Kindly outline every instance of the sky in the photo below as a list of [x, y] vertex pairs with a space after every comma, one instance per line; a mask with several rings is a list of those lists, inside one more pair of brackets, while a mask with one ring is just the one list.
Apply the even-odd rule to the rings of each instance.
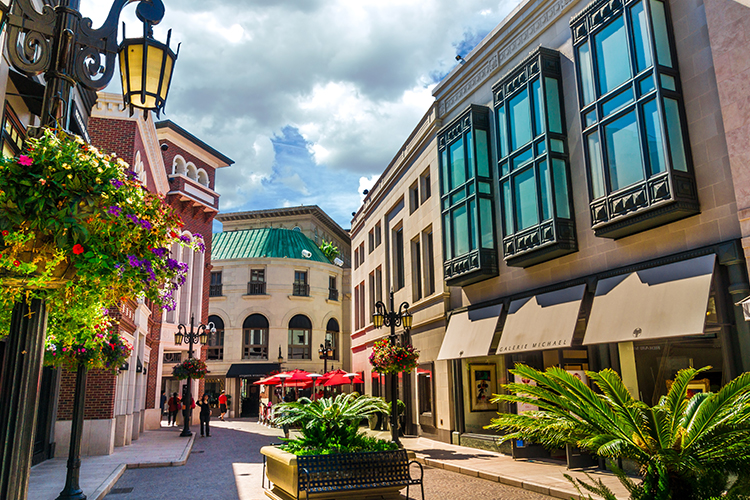
[[[172, 45], [181, 44], [164, 117], [171, 120], [236, 162], [218, 171], [216, 189], [220, 196], [221, 213], [317, 204], [345, 229], [351, 228], [351, 213], [357, 211], [363, 199], [362, 191], [372, 186], [433, 102], [432, 88], [457, 65], [456, 55], [465, 55], [508, 15], [521, 0], [287, 0], [164, 0], [166, 12], [163, 22], [154, 29], [156, 38], [165, 42], [167, 29], [172, 28]], [[105, 20], [111, 1], [81, 0], [80, 12], [98, 27]], [[134, 5], [127, 6], [123, 15], [129, 37], [141, 36]], [[121, 92], [117, 76], [106, 92]]]

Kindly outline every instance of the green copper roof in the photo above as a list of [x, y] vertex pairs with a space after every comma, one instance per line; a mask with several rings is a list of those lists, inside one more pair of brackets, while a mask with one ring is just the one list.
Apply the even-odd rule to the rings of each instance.
[[[275, 258], [291, 258], [295, 259], [330, 263], [317, 245], [300, 231], [277, 228], [265, 228], [263, 229], [256, 229], [215, 233], [212, 238], [212, 261], [236, 259]], [[308, 259], [303, 257], [301, 252], [306, 249], [313, 255]]]

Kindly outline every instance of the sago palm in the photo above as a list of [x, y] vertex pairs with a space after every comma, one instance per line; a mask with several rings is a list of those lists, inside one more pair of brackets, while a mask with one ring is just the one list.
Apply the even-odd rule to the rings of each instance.
[[285, 425], [300, 426], [300, 432], [299, 445], [304, 448], [329, 449], [345, 449], [350, 447], [357, 441], [359, 423], [368, 416], [378, 413], [389, 413], [389, 407], [382, 399], [364, 395], [346, 394], [341, 394], [334, 398], [324, 398], [313, 401], [307, 398], [301, 398], [296, 402], [282, 403], [274, 406], [274, 424], [279, 425]]
[[513, 383], [504, 386], [511, 394], [496, 395], [493, 400], [536, 405], [540, 410], [517, 414], [499, 414], [488, 427], [506, 432], [502, 440], [522, 438], [554, 449], [572, 445], [609, 459], [627, 458], [637, 462], [641, 466], [642, 482], [629, 484], [632, 497], [653, 500], [703, 500], [720, 495], [729, 490], [738, 498], [747, 493], [743, 484], [750, 471], [750, 373], [742, 374], [715, 393], [698, 394], [688, 397], [688, 384], [698, 374], [711, 368], [687, 369], [678, 372], [668, 393], [653, 407], [632, 398], [619, 376], [612, 370], [586, 373], [602, 393], [597, 393], [571, 374], [559, 368], [549, 368], [544, 372], [519, 364], [511, 372], [521, 377], [535, 381], [537, 385]]

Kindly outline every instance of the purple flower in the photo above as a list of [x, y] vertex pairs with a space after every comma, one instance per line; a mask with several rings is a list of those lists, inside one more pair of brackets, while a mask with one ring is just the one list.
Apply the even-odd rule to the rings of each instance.
[[166, 256], [168, 251], [168, 249], [164, 248], [152, 248], [151, 251], [155, 256], [160, 258]]
[[167, 266], [170, 270], [174, 270], [178, 268], [179, 264], [175, 259], [169, 258], [167, 260]]
[[206, 252], [205, 251], [205, 246], [204, 244], [199, 242], [197, 246], [198, 250], [202, 253]]
[[203, 239], [202, 235], [199, 233], [194, 233], [193, 236], [198, 239]]
[[[109, 312], [108, 308], [103, 308], [102, 313], [104, 315], [108, 315], [109, 313]], [[119, 267], [119, 264], [116, 264], [116, 267]]]
[[140, 266], [140, 262], [136, 256], [130, 255], [129, 254], [128, 259], [129, 263], [131, 267], [135, 268]]
[[132, 170], [128, 170], [127, 172], [126, 170], [126, 175], [128, 176], [130, 180], [134, 180], [138, 178], [138, 173]]
[[138, 223], [140, 226], [148, 231], [149, 231], [152, 229], [152, 225], [149, 221], [145, 220], [140, 220]]
[[138, 224], [139, 222], [139, 220], [135, 215], [129, 214], [125, 216], [128, 219], [134, 224]]
[[122, 187], [123, 183], [123, 182], [117, 179], [111, 179], [111, 183], [115, 188], [119, 188]]
[[191, 243], [191, 239], [190, 237], [186, 235], [183, 235], [179, 237], [180, 241], [184, 242], [185, 243]]
[[113, 215], [117, 217], [121, 214], [121, 208], [117, 206], [111, 206], [107, 209], [107, 213], [111, 215]]

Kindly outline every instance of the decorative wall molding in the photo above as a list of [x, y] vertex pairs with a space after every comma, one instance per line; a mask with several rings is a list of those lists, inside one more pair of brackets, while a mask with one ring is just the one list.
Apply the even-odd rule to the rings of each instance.
[[561, 16], [564, 11], [579, 0], [558, 0], [553, 2], [514, 37], [493, 54], [489, 58], [474, 75], [454, 92], [439, 102], [439, 116], [443, 117], [454, 108], [469, 94], [484, 83], [498, 69], [514, 57], [544, 30]]

